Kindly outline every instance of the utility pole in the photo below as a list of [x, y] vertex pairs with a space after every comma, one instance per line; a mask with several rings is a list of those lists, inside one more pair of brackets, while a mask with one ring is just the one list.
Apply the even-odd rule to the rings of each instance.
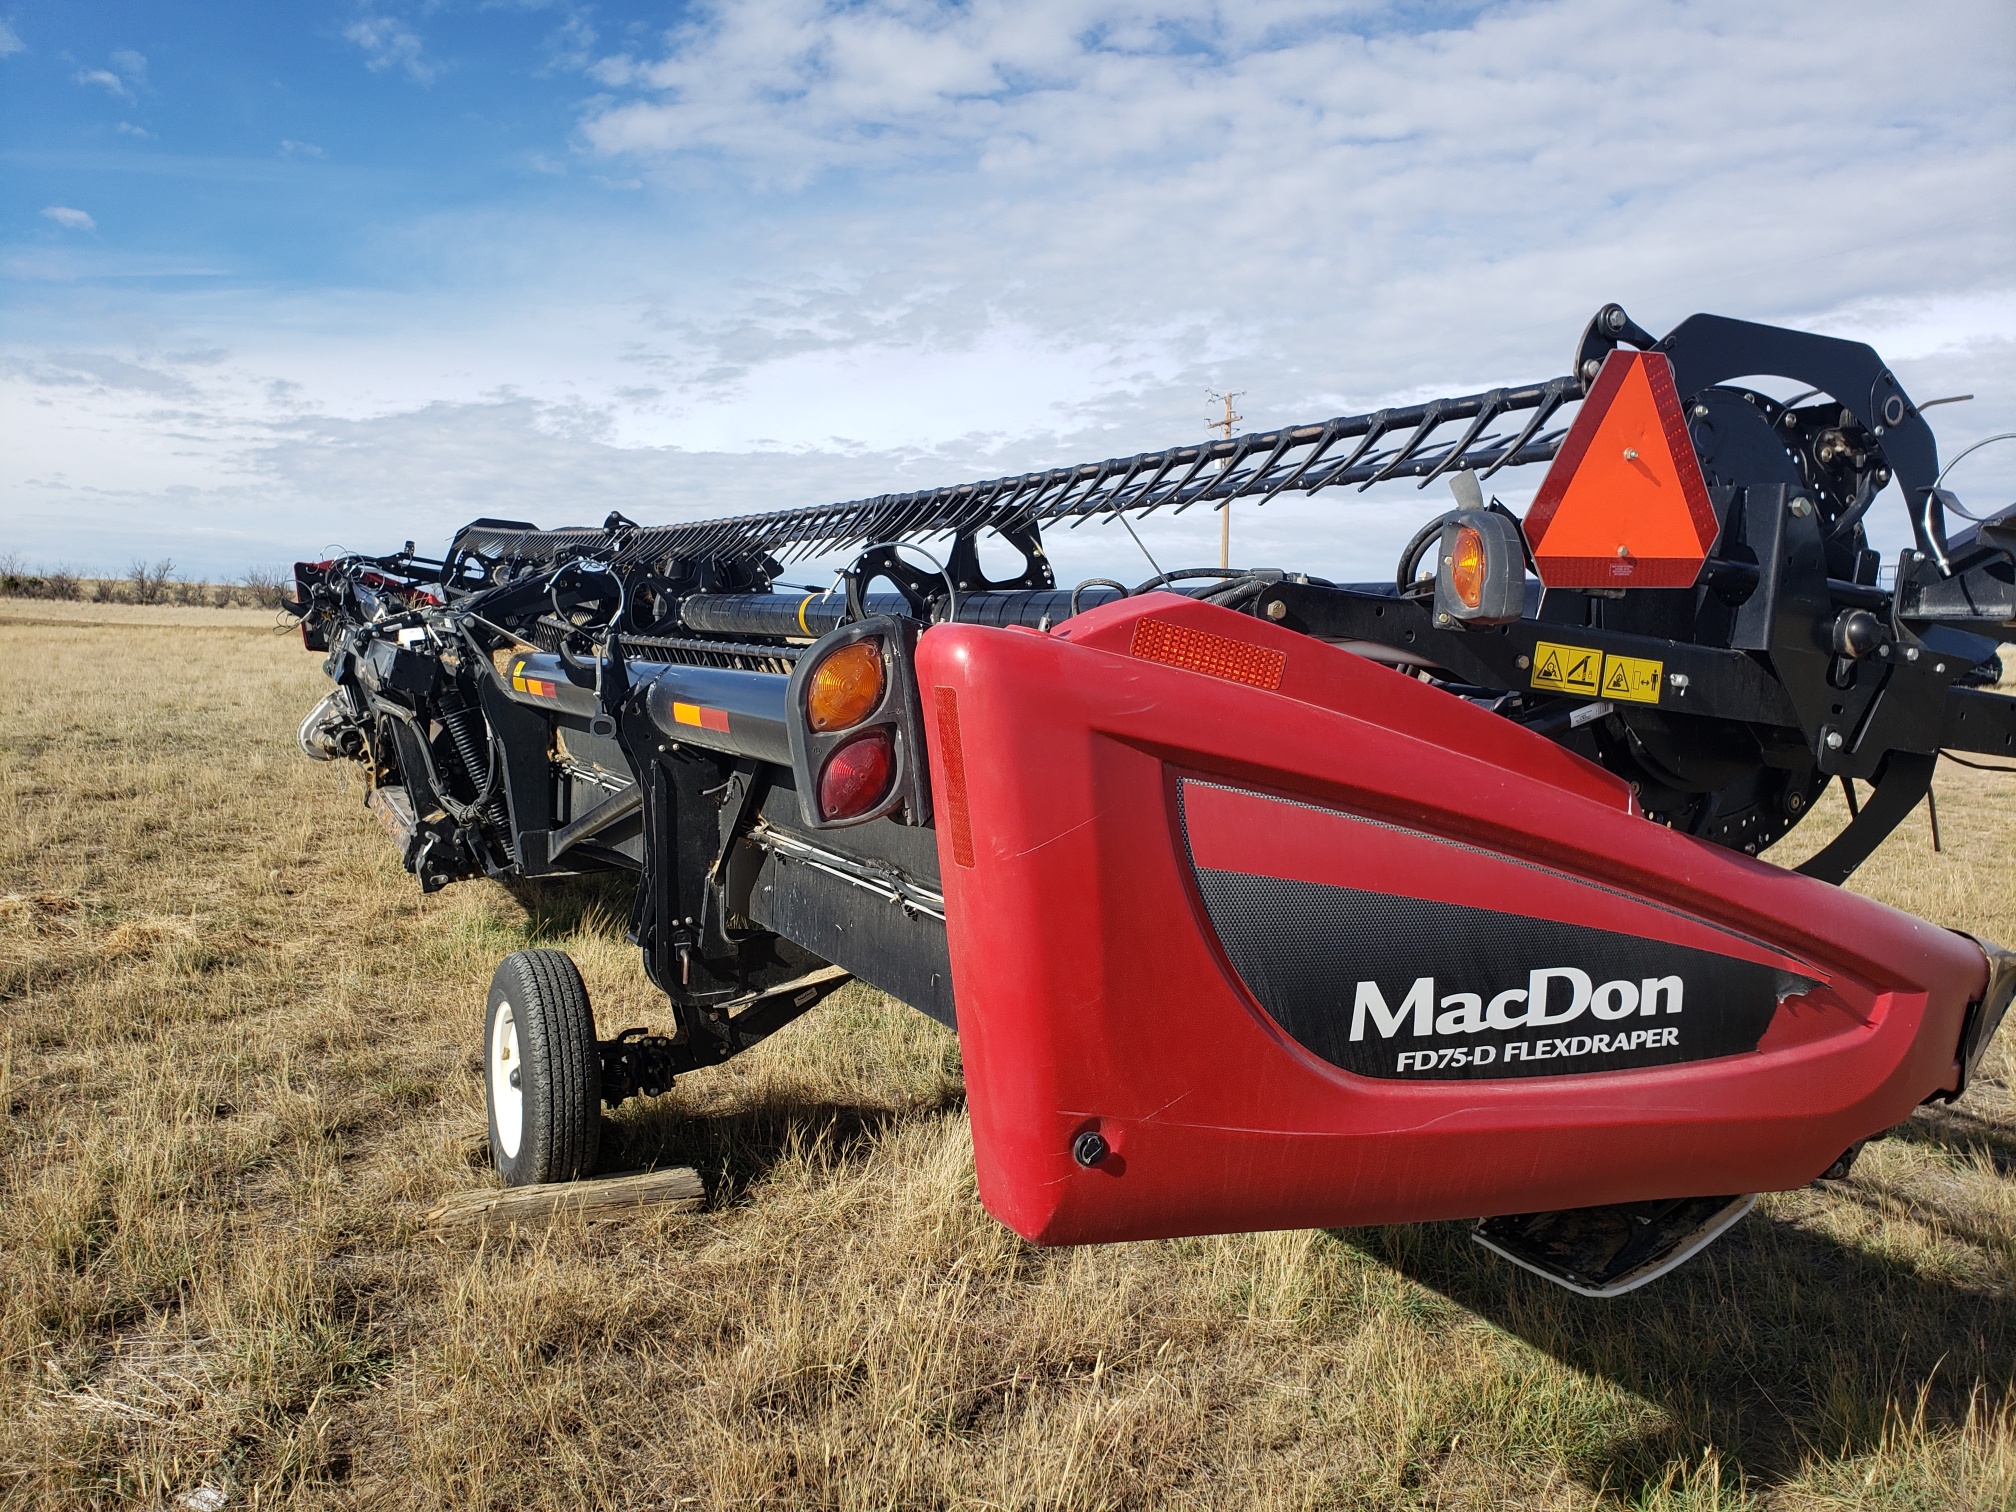
[[[1223, 438], [1229, 441], [1236, 425], [1245, 417], [1234, 412], [1233, 401], [1247, 391], [1216, 392], [1207, 390], [1207, 396], [1216, 401], [1221, 401], [1223, 406], [1222, 418], [1207, 421], [1207, 429], [1222, 433]], [[1231, 501], [1229, 497], [1218, 506], [1221, 519], [1220, 568], [1229, 568], [1229, 534]], [[1224, 472], [1231, 462], [1229, 457], [1220, 460], [1219, 472]]]

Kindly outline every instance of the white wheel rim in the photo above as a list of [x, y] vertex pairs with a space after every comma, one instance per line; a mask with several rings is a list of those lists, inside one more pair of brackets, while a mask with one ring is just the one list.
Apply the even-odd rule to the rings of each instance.
[[493, 1115], [502, 1156], [507, 1159], [515, 1158], [521, 1144], [523, 1116], [523, 1090], [512, 1082], [513, 1072], [522, 1073], [518, 1036], [512, 1006], [506, 1002], [500, 1004], [493, 1023], [490, 1048], [490, 1073], [489, 1084]]

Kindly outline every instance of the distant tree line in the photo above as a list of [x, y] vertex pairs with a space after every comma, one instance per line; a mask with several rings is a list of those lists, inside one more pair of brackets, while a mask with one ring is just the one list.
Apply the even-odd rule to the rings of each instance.
[[0, 596], [46, 600], [226, 608], [230, 607], [279, 608], [292, 583], [291, 574], [280, 568], [254, 567], [232, 582], [215, 583], [180, 577], [172, 559], [134, 560], [122, 577], [94, 577], [66, 567], [29, 569], [19, 554], [0, 554]]

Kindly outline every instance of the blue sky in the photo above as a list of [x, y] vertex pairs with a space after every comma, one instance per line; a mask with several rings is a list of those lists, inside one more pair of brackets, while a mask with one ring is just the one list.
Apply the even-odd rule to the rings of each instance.
[[[616, 508], [646, 520], [807, 503], [1170, 444], [1201, 432], [1207, 387], [1236, 387], [1253, 426], [1557, 374], [1588, 312], [1615, 297], [1656, 331], [1701, 308], [1874, 340], [1920, 398], [1972, 390], [1979, 399], [1933, 412], [1946, 450], [2016, 424], [2016, 15], [2005, 0], [1791, 7], [1629, 0], [1464, 5], [1125, 3], [722, 3], [696, 6], [316, 0], [291, 6], [19, 3], [0, 16], [0, 553], [114, 571], [141, 555], [219, 577], [325, 549], [439, 540], [477, 513], [579, 523]], [[1273, 506], [1235, 526], [1243, 558], [1354, 576], [1378, 574], [1433, 500], [1406, 488]], [[1065, 571], [1134, 571], [1132, 543], [1095, 529], [1058, 544]], [[1955, 476], [1967, 498], [1998, 506], [2016, 496], [2016, 457], [1985, 452]], [[1215, 559], [1210, 521], [1154, 521], [1158, 557]], [[1519, 504], [1538, 477], [1509, 477], [1505, 497]]]

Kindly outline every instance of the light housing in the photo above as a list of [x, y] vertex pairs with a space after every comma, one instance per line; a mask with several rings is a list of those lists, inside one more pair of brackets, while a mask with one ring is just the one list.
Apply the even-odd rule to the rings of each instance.
[[1434, 582], [1434, 623], [1441, 628], [1468, 626], [1487, 627], [1511, 623], [1523, 616], [1525, 600], [1525, 553], [1518, 521], [1494, 509], [1457, 511], [1443, 523]]
[[881, 701], [886, 685], [883, 646], [879, 637], [867, 637], [845, 643], [817, 659], [805, 691], [806, 719], [813, 730], [824, 733], [849, 731], [865, 721]]
[[804, 825], [813, 830], [837, 829], [885, 818], [907, 825], [929, 824], [932, 808], [928, 763], [914, 663], [916, 644], [925, 627], [904, 616], [869, 616], [844, 623], [803, 650], [786, 685], [786, 732], [791, 754], [792, 779]]

